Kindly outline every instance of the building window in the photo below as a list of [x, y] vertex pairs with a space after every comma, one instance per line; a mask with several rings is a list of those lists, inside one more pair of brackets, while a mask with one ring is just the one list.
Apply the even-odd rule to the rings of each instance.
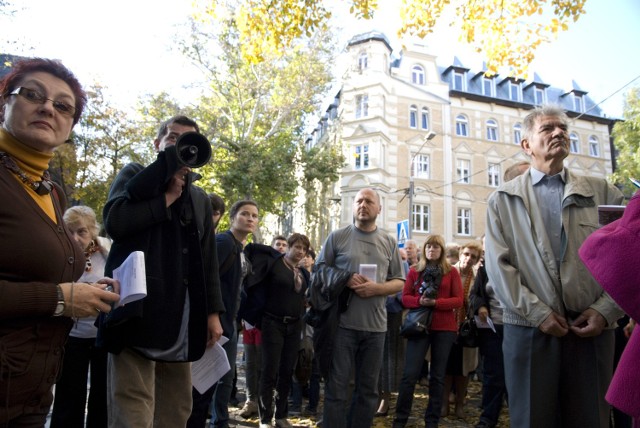
[[417, 123], [418, 119], [417, 117], [418, 113], [418, 109], [415, 105], [411, 105], [410, 107], [409, 114], [409, 126], [414, 129], [417, 128]]
[[412, 176], [414, 177], [428, 179], [430, 176], [430, 156], [428, 155], [419, 154], [414, 156], [413, 160], [412, 169]]
[[534, 100], [536, 105], [540, 106], [546, 103], [546, 93], [544, 88], [539, 87], [535, 87], [534, 90]]
[[520, 83], [512, 80], [510, 80], [509, 83], [509, 99], [513, 101], [521, 101], [521, 87]]
[[425, 83], [425, 73], [424, 69], [420, 66], [418, 65], [414, 65], [412, 69], [412, 83], [420, 85], [424, 85]]
[[427, 108], [422, 108], [421, 113], [421, 129], [426, 130], [430, 129], [429, 128], [429, 112]]
[[457, 235], [470, 236], [471, 234], [471, 210], [468, 208], [459, 208], [457, 211]]
[[461, 136], [468, 136], [468, 122], [467, 118], [463, 115], [458, 115], [456, 118], [456, 135]]
[[361, 52], [358, 58], [358, 68], [361, 72], [362, 71], [368, 68], [368, 54], [365, 52]]
[[495, 80], [492, 78], [487, 77], [483, 76], [483, 82], [482, 80], [483, 88], [483, 94], [486, 96], [491, 97], [495, 97]]
[[413, 226], [413, 231], [424, 232], [429, 232], [429, 223], [430, 209], [429, 205], [418, 204], [414, 204], [412, 212], [413, 220], [412, 224]]
[[575, 93], [573, 94], [574, 104], [574, 111], [579, 112], [584, 112], [584, 101], [583, 96]]
[[368, 115], [368, 95], [357, 95], [356, 98], [356, 118], [367, 117]]
[[464, 86], [465, 80], [464, 76], [464, 72], [459, 71], [455, 71], [453, 75], [453, 90], [464, 91]]
[[590, 156], [597, 157], [601, 156], [600, 155], [599, 147], [599, 143], [596, 137], [594, 136], [590, 136], [589, 139], [589, 152]]
[[490, 163], [488, 167], [488, 182], [489, 186], [494, 187], [498, 187], [500, 184], [500, 175], [501, 177], [500, 169], [500, 165], [498, 164]]
[[457, 159], [457, 177], [459, 183], [470, 184], [470, 161], [465, 159]]
[[513, 128], [513, 133], [514, 141], [513, 139], [514, 144], [519, 145], [521, 144], [522, 138], [522, 127], [520, 123], [516, 123]]
[[498, 141], [498, 126], [497, 122], [493, 119], [489, 119], [486, 123], [486, 136], [487, 140], [492, 141]]
[[579, 148], [580, 144], [577, 134], [571, 132], [570, 137], [570, 152], [573, 153], [578, 153], [580, 152]]
[[355, 169], [365, 169], [369, 167], [369, 144], [361, 144], [354, 147], [355, 152], [354, 153], [354, 165]]

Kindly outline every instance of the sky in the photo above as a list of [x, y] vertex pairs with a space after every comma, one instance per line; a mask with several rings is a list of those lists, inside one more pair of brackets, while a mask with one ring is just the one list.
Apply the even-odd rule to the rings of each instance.
[[[165, 91], [181, 100], [192, 99], [199, 94], [188, 84], [199, 78], [197, 72], [179, 53], [173, 40], [191, 11], [191, 0], [8, 0], [16, 11], [12, 16], [0, 16], [0, 50], [4, 53], [61, 59], [79, 78], [86, 87], [96, 80], [106, 86], [115, 105], [132, 106], [140, 95]], [[545, 82], [558, 87], [568, 87], [573, 79], [611, 117], [622, 117], [624, 94], [631, 87], [640, 87], [640, 55], [637, 48], [640, 35], [640, 0], [586, 0], [586, 13], [554, 42], [539, 49], [530, 70], [537, 72]], [[381, 8], [372, 21], [359, 22], [345, 15], [339, 21], [341, 28], [341, 43], [345, 44], [355, 34], [375, 29], [385, 32], [395, 50], [401, 47], [395, 35], [399, 20], [394, 0], [379, 0]], [[483, 61], [468, 48], [456, 42], [456, 36], [444, 25], [439, 25], [436, 32], [423, 41], [438, 58], [439, 65], [451, 65], [455, 54], [468, 69], [481, 70]]]

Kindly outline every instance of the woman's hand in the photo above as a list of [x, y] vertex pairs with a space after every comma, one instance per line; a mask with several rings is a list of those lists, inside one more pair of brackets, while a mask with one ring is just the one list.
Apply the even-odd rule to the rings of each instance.
[[434, 307], [436, 303], [436, 301], [435, 299], [431, 299], [424, 296], [421, 296], [419, 302], [421, 306], [430, 307]]
[[478, 315], [482, 322], [486, 323], [489, 313], [488, 315], [488, 310], [486, 306], [481, 306], [478, 310]]
[[118, 302], [120, 298], [118, 293], [105, 290], [110, 284], [119, 293], [120, 286], [118, 281], [109, 278], [105, 278], [94, 284], [82, 283], [65, 283], [59, 284], [64, 296], [65, 304], [65, 310], [63, 315], [69, 317], [91, 317], [95, 316], [100, 312], [110, 313], [113, 304]]

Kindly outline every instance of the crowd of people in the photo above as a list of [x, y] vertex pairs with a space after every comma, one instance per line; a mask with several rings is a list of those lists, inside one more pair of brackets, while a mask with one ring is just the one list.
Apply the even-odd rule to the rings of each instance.
[[[464, 417], [469, 376], [477, 372], [482, 379], [482, 413], [475, 427], [496, 427], [503, 404], [508, 404], [511, 427], [610, 427], [611, 402], [621, 412], [614, 427], [640, 426], [640, 388], [637, 381], [638, 331], [634, 331], [614, 376], [614, 330], [625, 311], [633, 318], [638, 315], [638, 194], [620, 219], [598, 230], [598, 205], [621, 205], [623, 193], [603, 179], [578, 176], [563, 165], [569, 152], [568, 117], [553, 105], [534, 109], [524, 120], [522, 147], [532, 162], [517, 164], [505, 172], [505, 182], [488, 199], [486, 237], [455, 245], [434, 233], [421, 242], [409, 240], [400, 249], [396, 239], [376, 225], [383, 205], [376, 189], [360, 188], [353, 201], [353, 223], [330, 233], [317, 255], [304, 233], [275, 237], [269, 246], [255, 241], [261, 211], [255, 200], [236, 200], [229, 209], [229, 230], [216, 230], [226, 210], [225, 200], [195, 185], [201, 177], [177, 151], [176, 143], [201, 131], [196, 121], [177, 115], [162, 123], [153, 144], [158, 156], [150, 165], [127, 164], [114, 179], [102, 214], [105, 238], [92, 208], [79, 205], [68, 208], [64, 190], [46, 172], [56, 148], [64, 144], [85, 108], [87, 97], [76, 77], [58, 61], [30, 58], [17, 64], [0, 83], [0, 189], [12, 203], [0, 205], [0, 417], [0, 427], [43, 427], [51, 410], [51, 427], [228, 427], [238, 372], [236, 365], [240, 333], [244, 351], [246, 395], [239, 417], [258, 417], [260, 428], [293, 426], [288, 417], [305, 412], [316, 416], [323, 428], [370, 427], [377, 416], [393, 415], [393, 428], [405, 427], [411, 416], [416, 384], [425, 382], [430, 393], [423, 418], [426, 427], [437, 427], [443, 416]], [[121, 283], [113, 278], [114, 271], [135, 251], [143, 252], [147, 293], [145, 298], [119, 305]], [[192, 387], [191, 365], [222, 338], [230, 369], [205, 392]], [[404, 338], [399, 333], [406, 311], [420, 308], [428, 314], [424, 333]], [[459, 330], [472, 317], [478, 326], [478, 342], [471, 346], [460, 341]], [[303, 408], [303, 391], [308, 391], [308, 404]]]

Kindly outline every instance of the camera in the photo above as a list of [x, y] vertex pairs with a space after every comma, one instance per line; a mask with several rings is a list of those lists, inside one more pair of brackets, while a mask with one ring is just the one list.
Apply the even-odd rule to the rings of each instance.
[[209, 141], [201, 134], [194, 131], [181, 134], [178, 138], [175, 145], [177, 159], [179, 164], [192, 168], [200, 167], [209, 162], [212, 153]]

